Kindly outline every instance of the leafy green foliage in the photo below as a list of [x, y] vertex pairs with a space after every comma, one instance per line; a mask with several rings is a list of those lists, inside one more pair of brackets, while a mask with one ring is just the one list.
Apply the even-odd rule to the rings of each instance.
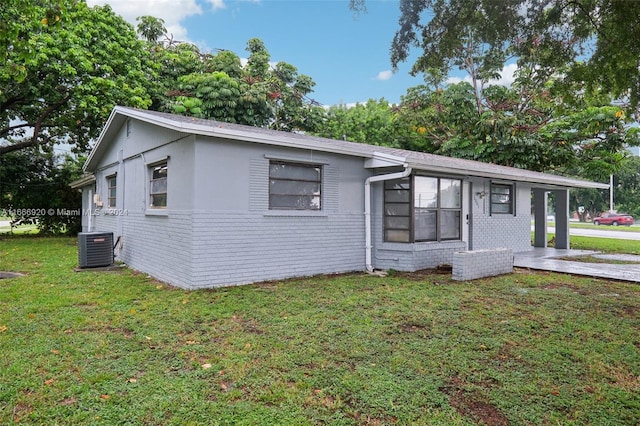
[[0, 157], [0, 208], [11, 214], [10, 218], [15, 223], [36, 223], [40, 232], [47, 234], [58, 234], [65, 233], [73, 235], [80, 231], [81, 216], [77, 214], [66, 214], [70, 210], [78, 210], [81, 205], [81, 197], [78, 191], [69, 187], [69, 182], [79, 178], [82, 173], [82, 160], [77, 160], [69, 156], [60, 158], [49, 151], [42, 151], [36, 146], [9, 153]]
[[90, 8], [83, 2], [72, 0], [52, 2], [6, 0], [0, 3], [0, 46], [0, 137], [9, 143], [0, 147], [0, 154], [28, 147], [63, 142], [73, 144], [78, 152], [86, 150], [90, 140], [97, 136], [115, 104], [143, 107], [151, 105], [146, 87], [149, 83], [147, 68], [147, 54], [132, 27], [107, 6]]
[[614, 200], [616, 210], [633, 215], [636, 218], [640, 219], [640, 157], [632, 157], [623, 163], [623, 167], [614, 174]]
[[352, 107], [342, 105], [329, 107], [324, 122], [315, 133], [320, 136], [341, 140], [345, 140], [383, 146], [400, 147], [399, 136], [399, 130], [395, 124], [396, 115], [393, 109], [386, 100], [380, 98], [379, 102], [371, 99], [364, 104], [358, 104]]
[[[638, 106], [640, 99], [640, 71], [638, 66], [640, 27], [631, 17], [637, 17], [637, 6], [635, 2], [623, 0], [514, 0], [506, 2], [501, 0], [401, 0], [399, 26], [391, 46], [391, 61], [394, 66], [407, 59], [411, 50], [416, 47], [423, 51], [412, 67], [412, 74], [425, 73], [430, 84], [444, 81], [453, 67], [469, 71], [475, 88], [480, 92], [482, 84], [476, 84], [477, 80], [485, 81], [496, 76], [508, 58], [517, 57], [520, 66], [534, 65], [542, 81], [554, 75], [564, 75], [563, 81], [571, 85], [576, 84], [588, 92], [604, 91], [616, 97], [629, 99], [631, 108]], [[351, 1], [352, 11], [363, 11], [364, 0]]]
[[295, 66], [282, 62], [271, 67], [269, 53], [261, 40], [254, 37], [247, 42], [248, 60], [246, 66], [242, 67], [240, 58], [233, 52], [223, 50], [213, 54], [202, 54], [194, 44], [174, 42], [165, 35], [164, 42], [158, 42], [158, 33], [165, 30], [161, 21], [149, 16], [141, 18], [138, 30], [148, 41], [147, 45], [159, 76], [158, 83], [153, 93], [153, 104], [151, 108], [187, 115], [286, 131], [313, 130], [322, 116], [322, 110], [306, 98], [315, 84], [309, 76], [299, 74]]

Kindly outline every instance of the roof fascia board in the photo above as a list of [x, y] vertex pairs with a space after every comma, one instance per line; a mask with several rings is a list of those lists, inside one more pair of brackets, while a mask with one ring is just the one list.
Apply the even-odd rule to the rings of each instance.
[[378, 152], [376, 150], [371, 158], [367, 158], [365, 161], [365, 168], [377, 168], [394, 167], [406, 165], [407, 161], [405, 157], [402, 157], [384, 153]]
[[460, 175], [472, 177], [478, 177], [494, 179], [502, 179], [510, 181], [521, 182], [542, 185], [550, 185], [556, 187], [569, 187], [582, 188], [605, 189], [609, 188], [609, 185], [605, 184], [568, 178], [560, 176], [556, 179], [548, 177], [553, 175], [548, 175], [536, 177], [532, 177], [514, 174], [478, 171], [465, 168], [464, 169], [447, 166], [439, 166], [421, 163], [410, 162], [409, 166], [416, 170], [420, 170]]

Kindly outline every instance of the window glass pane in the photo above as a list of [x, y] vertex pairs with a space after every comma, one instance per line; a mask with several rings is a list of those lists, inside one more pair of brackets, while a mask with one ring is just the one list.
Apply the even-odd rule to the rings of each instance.
[[436, 230], [436, 210], [416, 209], [414, 211], [414, 236], [416, 241], [435, 241], [437, 237]]
[[502, 213], [509, 214], [513, 212], [513, 200], [512, 195], [513, 187], [509, 185], [499, 185], [495, 184], [491, 186], [491, 213]]
[[410, 238], [409, 231], [395, 230], [385, 230], [385, 241], [390, 242], [409, 242]]
[[410, 179], [408, 178], [404, 178], [406, 179], [384, 181], [385, 186], [385, 189], [401, 189], [410, 190]]
[[153, 207], [166, 207], [167, 203], [167, 195], [165, 194], [157, 194], [155, 195], [151, 195], [150, 198], [150, 206]]
[[385, 203], [385, 214], [390, 216], [394, 215], [403, 216], [410, 216], [410, 207], [409, 203], [403, 204]]
[[460, 219], [461, 215], [460, 211], [449, 211], [443, 210], [441, 212], [440, 233], [441, 239], [461, 239], [460, 228]]
[[404, 202], [409, 203], [410, 199], [410, 190], [385, 190], [385, 202]]
[[444, 179], [440, 179], [440, 194], [441, 208], [461, 208], [461, 180]]
[[393, 216], [389, 216], [385, 218], [385, 227], [388, 229], [397, 229], [410, 230], [410, 217]]
[[270, 178], [283, 179], [299, 180], [314, 181], [319, 182], [321, 179], [321, 167], [317, 166], [310, 166], [294, 164], [272, 162], [270, 165], [270, 172], [269, 174]]
[[271, 209], [281, 209], [304, 210], [320, 210], [321, 206], [321, 200], [320, 196], [289, 195], [275, 195], [270, 195], [269, 204]]
[[271, 194], [280, 194], [303, 195], [320, 195], [320, 183], [316, 182], [281, 180], [270, 180], [270, 188]]
[[269, 208], [285, 210], [289, 209], [294, 210], [321, 210], [321, 189], [322, 167], [318, 166], [270, 161], [269, 178]]
[[420, 176], [416, 176], [414, 180], [415, 184], [414, 195], [414, 206], [417, 208], [437, 208], [438, 184], [438, 179]]
[[491, 190], [492, 194], [509, 194], [511, 188], [508, 186], [501, 186], [493, 185]]
[[165, 163], [164, 165], [160, 165], [155, 167], [154, 166], [152, 179], [166, 178], [167, 176], [167, 166]]
[[151, 194], [166, 193], [167, 191], [167, 179], [165, 178], [158, 178], [160, 179], [155, 179], [151, 181], [151, 187], [150, 192]]
[[509, 204], [492, 204], [491, 208], [493, 213], [511, 213], [511, 205]]
[[507, 194], [492, 194], [491, 197], [491, 202], [495, 204], [496, 203], [500, 203], [505, 204], [509, 203], [511, 197]]

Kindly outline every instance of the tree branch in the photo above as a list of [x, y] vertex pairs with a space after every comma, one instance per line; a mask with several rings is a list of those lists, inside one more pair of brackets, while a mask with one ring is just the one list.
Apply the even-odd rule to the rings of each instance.
[[[67, 103], [70, 98], [69, 94], [61, 100], [50, 105], [39, 117], [37, 121], [33, 126], [33, 136], [27, 140], [17, 143], [0, 147], [0, 155], [10, 152], [12, 152], [26, 148], [36, 146], [48, 142], [48, 137], [40, 141], [40, 134], [43, 128], [51, 127], [44, 123], [47, 118], [54, 112]], [[14, 128], [25, 127], [30, 127], [32, 123], [26, 123], [14, 127]], [[7, 128], [9, 131], [11, 128]]]

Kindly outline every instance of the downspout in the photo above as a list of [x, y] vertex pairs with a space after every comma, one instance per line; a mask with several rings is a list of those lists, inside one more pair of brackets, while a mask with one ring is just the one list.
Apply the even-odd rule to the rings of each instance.
[[93, 202], [93, 192], [90, 188], [88, 191], [88, 211], [87, 228], [87, 232], [92, 232], [92, 222], [93, 208], [92, 210]]
[[365, 252], [366, 270], [372, 273], [374, 269], [372, 265], [372, 241], [371, 208], [371, 183], [389, 180], [400, 179], [407, 177], [411, 174], [412, 168], [406, 163], [403, 164], [404, 170], [401, 172], [397, 172], [388, 174], [372, 176], [366, 179], [364, 188], [365, 192], [365, 214]]

